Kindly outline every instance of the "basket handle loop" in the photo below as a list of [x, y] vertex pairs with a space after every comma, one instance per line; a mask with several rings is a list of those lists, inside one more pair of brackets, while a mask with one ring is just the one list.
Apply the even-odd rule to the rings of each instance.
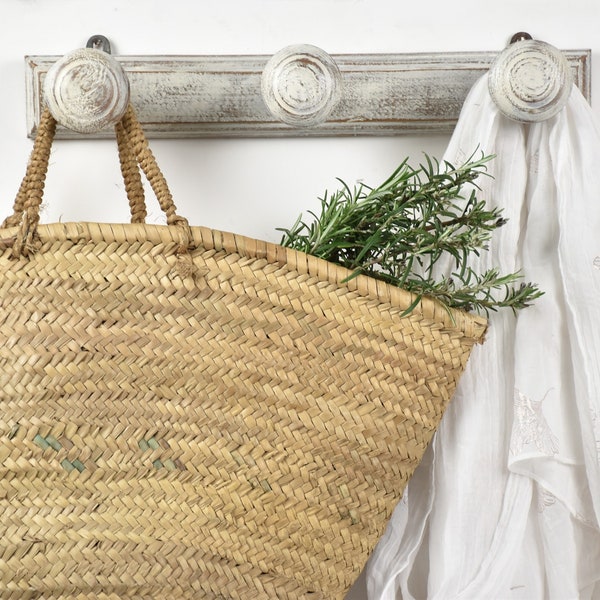
[[[188, 220], [176, 214], [176, 207], [171, 193], [165, 178], [157, 163], [133, 108], [130, 104], [118, 127], [123, 129], [128, 141], [127, 145], [131, 150], [133, 156], [149, 182], [167, 219], [167, 224], [189, 227]], [[137, 177], [129, 179], [129, 186], [139, 191], [141, 187], [141, 178]], [[132, 223], [134, 218], [134, 208], [138, 207], [138, 200], [130, 198], [130, 206], [132, 206]], [[127, 160], [131, 163], [133, 157], [129, 156]], [[127, 188], [128, 182], [124, 175], [125, 183]], [[121, 158], [121, 167], [123, 172], [123, 162]], [[143, 199], [143, 189], [141, 193]]]
[[129, 201], [131, 217], [131, 223], [144, 223], [147, 215], [144, 190], [140, 171], [137, 159], [130, 142], [129, 137], [121, 120], [115, 126], [121, 172], [125, 186], [126, 193]]
[[[121, 169], [130, 206], [132, 223], [144, 223], [146, 215], [146, 207], [140, 170], [144, 173], [157, 198], [161, 208], [167, 217], [167, 225], [178, 227], [180, 246], [178, 252], [180, 256], [186, 255], [190, 246], [191, 234], [188, 221], [177, 214], [173, 198], [165, 178], [157, 163], [133, 108], [131, 104], [120, 122], [115, 126]], [[13, 245], [13, 257], [26, 256], [34, 252], [37, 245], [37, 228], [51, 149], [57, 124], [49, 109], [45, 108], [42, 114], [30, 159], [13, 206], [13, 214], [4, 221], [2, 228], [20, 226]]]
[[7, 218], [1, 226], [6, 227], [21, 225], [13, 245], [12, 257], [26, 256], [35, 250], [35, 241], [39, 219], [39, 213], [42, 200], [49, 159], [56, 128], [56, 122], [47, 107], [42, 114], [33, 148], [24, 177], [19, 188], [13, 207], [13, 215]]

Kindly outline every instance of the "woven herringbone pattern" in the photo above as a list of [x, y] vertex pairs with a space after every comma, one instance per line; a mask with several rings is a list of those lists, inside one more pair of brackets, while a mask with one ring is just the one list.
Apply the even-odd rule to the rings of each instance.
[[[484, 334], [485, 321], [424, 301], [408, 318], [399, 317], [413, 299], [407, 293], [362, 276], [342, 284], [348, 272], [329, 263], [274, 245], [203, 228], [186, 228], [186, 247], [182, 249], [182, 223], [174, 217], [172, 226], [75, 224], [40, 225], [35, 231], [36, 253], [15, 259], [12, 247], [23, 231], [17, 226], [1, 231], [0, 292], [0, 598], [48, 598], [341, 599], [357, 577], [437, 426], [473, 345]], [[182, 254], [186, 254], [187, 268], [181, 271]]]

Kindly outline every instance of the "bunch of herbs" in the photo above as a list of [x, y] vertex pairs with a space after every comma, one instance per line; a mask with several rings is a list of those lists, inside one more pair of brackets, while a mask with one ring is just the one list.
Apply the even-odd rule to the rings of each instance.
[[[505, 224], [501, 208], [487, 208], [485, 201], [477, 198], [477, 178], [487, 174], [487, 163], [494, 157], [482, 155], [478, 160], [472, 156], [461, 166], [457, 167], [445, 162], [442, 169], [436, 160], [425, 155], [425, 162], [414, 169], [406, 160], [380, 185], [374, 188], [361, 184], [352, 189], [339, 179], [342, 188], [333, 193], [325, 193], [320, 202], [320, 213], [309, 212], [314, 219], [306, 223], [300, 216], [290, 229], [278, 229], [283, 232], [281, 244], [344, 266], [353, 272], [348, 279], [363, 274], [378, 278], [416, 294], [415, 302], [404, 312], [410, 313], [424, 295], [435, 298], [446, 306], [488, 314], [500, 308], [522, 309], [543, 294], [535, 284], [521, 282], [520, 273], [501, 274], [496, 267], [479, 274], [469, 266], [469, 257], [486, 249], [493, 231]], [[454, 266], [449, 271], [438, 267], [449, 263]]]

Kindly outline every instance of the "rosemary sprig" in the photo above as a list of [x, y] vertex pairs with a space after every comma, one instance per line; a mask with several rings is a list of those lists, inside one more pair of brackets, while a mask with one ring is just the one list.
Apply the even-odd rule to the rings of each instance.
[[[414, 169], [404, 160], [383, 184], [375, 188], [362, 184], [352, 190], [340, 179], [341, 189], [331, 194], [326, 192], [321, 200], [320, 214], [309, 212], [313, 220], [305, 223], [301, 214], [290, 229], [279, 228], [283, 233], [281, 244], [344, 266], [352, 271], [351, 277], [363, 273], [416, 293], [417, 300], [407, 312], [414, 308], [422, 296], [434, 297], [447, 306], [489, 314], [499, 308], [508, 307], [515, 311], [524, 307], [543, 294], [534, 283], [523, 283], [514, 287], [521, 278], [519, 272], [502, 275], [496, 268], [477, 274], [468, 264], [469, 257], [485, 249], [493, 231], [506, 223], [499, 208], [487, 208], [485, 201], [477, 199], [476, 179], [486, 173], [486, 165], [494, 157], [482, 155], [480, 159], [469, 158], [460, 168], [445, 162], [442, 170], [437, 160], [425, 155], [425, 163]], [[452, 257], [454, 266], [451, 275], [435, 276], [435, 267], [443, 257]]]

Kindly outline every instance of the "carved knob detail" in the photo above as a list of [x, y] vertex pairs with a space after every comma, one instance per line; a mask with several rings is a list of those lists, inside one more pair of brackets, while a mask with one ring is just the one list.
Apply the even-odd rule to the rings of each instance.
[[128, 80], [120, 64], [111, 56], [105, 52], [91, 48], [82, 48], [74, 51], [62, 57], [49, 69], [44, 82], [44, 92], [46, 103], [57, 122], [67, 128], [80, 133], [95, 133], [107, 127], [115, 125], [123, 116], [129, 103], [129, 85]]
[[295, 45], [284, 48], [272, 56], [263, 70], [261, 84], [263, 100], [274, 117], [290, 125], [310, 127], [325, 121], [339, 101], [341, 94], [341, 74], [336, 64], [328, 54], [319, 48], [311, 45]]
[[504, 115], [513, 120], [523, 122], [536, 122], [545, 120], [554, 116], [566, 105], [572, 88], [573, 78], [568, 62], [561, 52], [547, 43], [536, 40], [521, 40], [510, 45], [498, 55], [489, 72], [489, 89], [493, 100]]

